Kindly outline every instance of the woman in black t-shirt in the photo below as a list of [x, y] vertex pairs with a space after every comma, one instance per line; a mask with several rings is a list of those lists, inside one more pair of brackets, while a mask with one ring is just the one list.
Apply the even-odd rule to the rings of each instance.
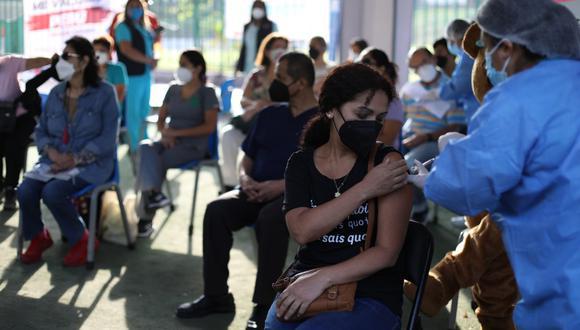
[[[271, 308], [266, 323], [266, 329], [380, 329], [392, 329], [400, 327], [402, 295], [402, 276], [397, 260], [404, 241], [411, 208], [412, 196], [410, 187], [406, 183], [406, 167], [402, 156], [394, 148], [382, 146], [375, 156], [375, 168], [367, 173], [368, 158], [381, 128], [388, 104], [394, 97], [394, 89], [378, 72], [362, 64], [349, 64], [337, 68], [327, 78], [322, 87], [319, 103], [321, 113], [310, 122], [303, 134], [302, 149], [290, 156], [285, 175], [285, 203], [286, 221], [291, 236], [302, 246], [289, 270], [294, 273], [317, 268], [317, 270], [300, 277], [281, 293]], [[304, 313], [312, 301], [331, 285], [352, 282], [358, 282], [353, 312], [325, 312], [300, 322], [282, 322], [279, 320]], [[370, 248], [362, 252], [367, 228], [368, 206], [367, 201], [378, 197], [375, 236]]]

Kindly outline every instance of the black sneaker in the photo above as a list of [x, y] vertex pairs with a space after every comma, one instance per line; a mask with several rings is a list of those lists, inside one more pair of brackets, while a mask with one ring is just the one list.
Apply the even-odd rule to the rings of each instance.
[[138, 225], [138, 232], [137, 236], [139, 237], [146, 238], [150, 237], [151, 235], [154, 231], [151, 220], [141, 220], [140, 218]]
[[13, 211], [17, 209], [16, 194], [16, 189], [10, 187], [6, 187], [4, 191], [4, 206], [3, 210], [6, 211]]
[[203, 295], [194, 301], [182, 304], [178, 308], [176, 314], [177, 318], [199, 318], [216, 313], [231, 313], [235, 312], [235, 303], [232, 294], [229, 294], [217, 297], [213, 296], [207, 296]]
[[254, 306], [252, 314], [247, 322], [246, 330], [253, 330], [257, 329], [260, 330], [264, 329], [265, 323], [270, 306], [268, 305], [263, 305], [259, 304]]
[[151, 192], [148, 197], [147, 200], [147, 208], [150, 209], [157, 209], [165, 207], [170, 205], [172, 203], [171, 202], [167, 196], [160, 192]]

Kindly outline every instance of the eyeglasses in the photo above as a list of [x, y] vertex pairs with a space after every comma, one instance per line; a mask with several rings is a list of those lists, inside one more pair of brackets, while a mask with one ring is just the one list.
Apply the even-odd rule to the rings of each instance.
[[81, 56], [79, 55], [74, 53], [68, 52], [63, 52], [61, 56], [65, 61], [68, 61], [71, 57], [78, 58]]

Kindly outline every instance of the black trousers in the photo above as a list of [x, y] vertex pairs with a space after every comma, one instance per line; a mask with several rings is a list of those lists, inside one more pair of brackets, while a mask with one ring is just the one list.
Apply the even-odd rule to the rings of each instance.
[[[36, 123], [34, 116], [29, 113], [17, 117], [14, 130], [9, 133], [0, 133], [0, 184], [10, 187], [17, 187], [21, 170], [22, 171], [26, 157], [27, 150], [30, 143], [30, 136], [34, 130]], [[6, 172], [5, 176], [1, 177], [3, 170], [3, 163], [6, 163]]]
[[204, 291], [205, 296], [228, 294], [227, 280], [229, 275], [228, 264], [233, 243], [233, 232], [239, 230], [248, 225], [255, 224], [258, 246], [258, 258], [257, 273], [253, 298], [253, 303], [270, 305], [273, 301], [275, 294], [271, 285], [281, 273], [285, 264], [289, 236], [282, 211], [283, 195], [267, 203], [254, 203], [247, 201], [245, 194], [239, 190], [234, 190], [222, 195], [208, 205], [205, 213], [203, 231]]

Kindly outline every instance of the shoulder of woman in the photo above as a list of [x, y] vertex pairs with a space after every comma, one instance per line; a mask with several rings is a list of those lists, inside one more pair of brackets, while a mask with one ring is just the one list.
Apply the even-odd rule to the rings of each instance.
[[399, 160], [404, 158], [402, 154], [396, 149], [391, 146], [386, 145], [381, 143], [378, 147], [378, 148], [375, 159], [375, 164], [377, 164], [381, 162], [387, 157], [391, 159], [392, 160]]

